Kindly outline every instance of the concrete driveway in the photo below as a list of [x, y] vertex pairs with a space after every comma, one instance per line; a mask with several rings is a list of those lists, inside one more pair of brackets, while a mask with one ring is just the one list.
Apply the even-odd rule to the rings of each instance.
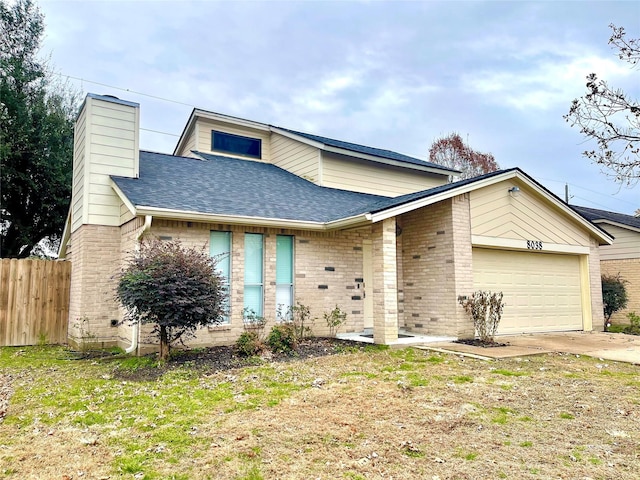
[[591, 332], [563, 332], [559, 333], [531, 334], [512, 336], [502, 336], [495, 338], [498, 341], [509, 345], [500, 347], [483, 348], [448, 342], [433, 343], [420, 348], [459, 353], [484, 358], [494, 359], [557, 352], [589, 356], [614, 361], [626, 362], [640, 365], [640, 336], [634, 336], [617, 333]]

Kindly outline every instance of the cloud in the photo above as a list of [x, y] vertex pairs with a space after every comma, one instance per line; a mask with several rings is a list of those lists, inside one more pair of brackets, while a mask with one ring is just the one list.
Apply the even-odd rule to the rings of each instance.
[[[483, 96], [485, 102], [509, 106], [518, 110], [550, 110], [560, 105], [565, 105], [571, 99], [581, 95], [584, 91], [585, 77], [592, 72], [605, 74], [607, 80], [623, 79], [638, 73], [631, 70], [624, 64], [613, 58], [608, 58], [592, 55], [583, 55], [570, 58], [562, 57], [530, 62], [530, 66], [519, 70], [511, 68], [496, 71], [492, 70], [482, 70], [478, 72], [464, 75], [461, 80], [461, 87], [467, 92]], [[542, 49], [535, 49], [537, 55]]]

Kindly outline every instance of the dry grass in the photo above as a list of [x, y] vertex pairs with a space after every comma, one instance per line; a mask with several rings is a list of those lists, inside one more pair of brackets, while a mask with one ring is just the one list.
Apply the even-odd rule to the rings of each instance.
[[[0, 478], [30, 478], [303, 479], [548, 479], [637, 479], [640, 469], [640, 380], [637, 366], [569, 355], [553, 355], [487, 362], [408, 349], [354, 352], [281, 364], [270, 364], [217, 373], [194, 372], [187, 364], [152, 381], [124, 381], [116, 374], [124, 367], [118, 363], [58, 360], [11, 364], [0, 378], [9, 379], [14, 392], [4, 423], [0, 424]], [[5, 348], [0, 360], [13, 359]]]

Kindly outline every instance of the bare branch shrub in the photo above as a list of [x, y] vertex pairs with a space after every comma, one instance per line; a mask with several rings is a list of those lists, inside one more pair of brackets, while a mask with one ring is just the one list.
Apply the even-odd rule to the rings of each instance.
[[464, 309], [467, 314], [472, 318], [476, 334], [481, 341], [487, 343], [493, 343], [500, 322], [504, 307], [503, 296], [502, 292], [495, 293], [480, 290], [475, 292], [469, 297], [458, 297], [458, 302]]

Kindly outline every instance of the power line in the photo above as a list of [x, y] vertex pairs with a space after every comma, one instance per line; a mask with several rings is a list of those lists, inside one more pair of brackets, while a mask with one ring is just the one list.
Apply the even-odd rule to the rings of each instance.
[[176, 134], [159, 131], [140, 127], [140, 130], [149, 132], [154, 133], [170, 136], [177, 137], [181, 136]]
[[575, 195], [571, 197], [573, 198], [583, 200], [589, 204], [598, 206], [605, 210], [609, 210], [611, 208], [607, 206], [593, 201], [594, 200], [584, 198], [579, 196], [575, 196]]
[[[610, 198], [612, 194], [607, 194], [574, 184], [563, 181], [551, 179], [548, 179], [540, 177], [533, 177], [535, 178], [540, 181], [540, 180], [548, 182], [552, 182], [564, 184], [567, 184], [572, 187], [592, 193], [605, 197]], [[636, 204], [632, 202], [627, 201], [620, 198], [616, 198], [616, 202], [617, 201], [631, 205], [635, 206]], [[580, 197], [575, 197], [578, 198]]]
[[56, 75], [70, 79], [79, 80], [79, 81], [89, 83], [106, 87], [139, 95], [146, 97], [177, 104], [190, 107], [195, 108], [193, 105], [163, 97], [147, 94], [129, 89], [94, 81], [61, 73], [55, 72]]

